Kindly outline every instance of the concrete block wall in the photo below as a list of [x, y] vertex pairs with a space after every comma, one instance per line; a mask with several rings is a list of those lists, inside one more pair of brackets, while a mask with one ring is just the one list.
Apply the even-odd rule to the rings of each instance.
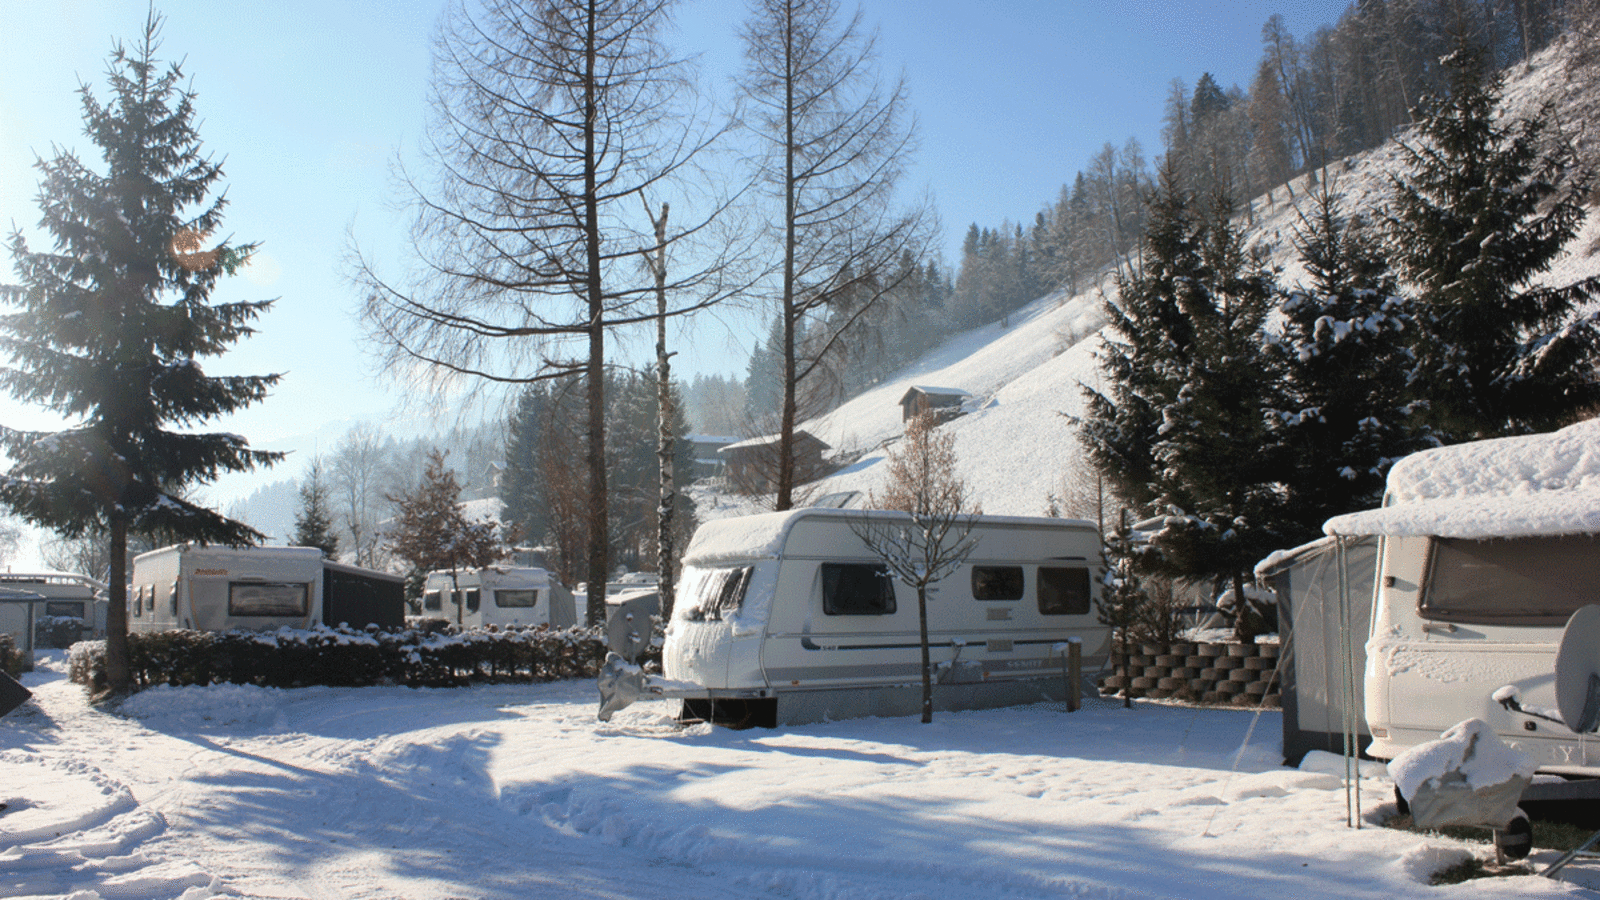
[[1100, 689], [1103, 696], [1120, 695], [1124, 688], [1134, 698], [1171, 699], [1221, 705], [1281, 707], [1277, 670], [1279, 647], [1276, 643], [1245, 644], [1177, 642], [1169, 645], [1144, 644], [1131, 647], [1125, 666], [1117, 663], [1113, 647], [1113, 674], [1101, 678]]

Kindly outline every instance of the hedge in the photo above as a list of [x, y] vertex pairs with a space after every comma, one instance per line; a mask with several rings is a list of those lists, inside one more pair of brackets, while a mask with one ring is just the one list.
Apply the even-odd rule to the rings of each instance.
[[19, 678], [28, 668], [26, 659], [24, 654], [18, 651], [13, 636], [7, 632], [0, 632], [0, 670], [15, 678]]
[[[392, 631], [320, 627], [310, 630], [200, 632], [180, 630], [129, 634], [131, 679], [135, 691], [161, 684], [177, 686], [228, 683], [288, 688], [316, 685], [349, 686], [396, 684], [417, 687], [446, 687], [488, 682], [530, 682], [595, 676], [607, 653], [603, 628], [499, 628], [462, 630], [454, 627]], [[103, 640], [75, 643], [69, 656], [71, 680], [97, 692], [105, 687]]]

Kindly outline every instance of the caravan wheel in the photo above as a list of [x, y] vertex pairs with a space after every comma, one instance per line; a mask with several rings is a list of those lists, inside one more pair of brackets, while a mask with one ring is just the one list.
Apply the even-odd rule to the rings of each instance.
[[1494, 829], [1494, 841], [1497, 851], [1507, 859], [1516, 860], [1524, 859], [1530, 854], [1532, 846], [1531, 824], [1526, 813], [1519, 808], [1510, 823], [1503, 829]]
[[1407, 816], [1411, 813], [1408, 802], [1396, 786], [1393, 791], [1398, 810], [1398, 814], [1402, 816]]

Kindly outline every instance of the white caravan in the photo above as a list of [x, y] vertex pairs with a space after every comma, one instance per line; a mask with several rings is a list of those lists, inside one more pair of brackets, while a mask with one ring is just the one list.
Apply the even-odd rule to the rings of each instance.
[[[43, 633], [43, 646], [67, 647], [76, 640], [104, 638], [107, 612], [106, 584], [86, 576], [62, 572], [44, 572], [32, 573], [0, 572], [0, 587], [39, 595], [44, 601], [34, 605], [32, 615], [34, 626]], [[26, 628], [24, 607], [12, 605], [6, 608], [0, 629], [16, 635]], [[25, 643], [19, 639], [18, 647]]]
[[[921, 703], [921, 646], [916, 591], [893, 578], [852, 526], [891, 526], [909, 520], [900, 512], [808, 508], [794, 511], [712, 521], [699, 527], [686, 553], [663, 653], [664, 679], [642, 685], [642, 695], [683, 697], [685, 716], [768, 726], [863, 716], [915, 714]], [[985, 708], [1065, 697], [1065, 648], [1079, 642], [1085, 665], [1097, 670], [1108, 652], [1109, 630], [1096, 616], [1102, 565], [1101, 539], [1093, 523], [1061, 519], [979, 516], [971, 533], [976, 548], [954, 574], [929, 587], [928, 640], [936, 670], [935, 706], [942, 709]]]
[[442, 620], [467, 628], [490, 626], [530, 626], [547, 625], [553, 628], [567, 628], [577, 624], [573, 595], [548, 570], [532, 567], [492, 566], [479, 569], [442, 570], [428, 573], [424, 587], [421, 618]]
[[325, 561], [318, 547], [258, 547], [236, 548], [182, 544], [151, 551], [135, 557], [128, 599], [128, 629], [141, 633], [185, 628], [202, 631], [304, 629], [317, 624], [398, 627], [403, 624], [403, 579], [396, 575]]
[[1600, 601], [1600, 420], [1590, 420], [1550, 434], [1489, 440], [1425, 451], [1403, 459], [1390, 472], [1383, 508], [1329, 519], [1324, 531], [1340, 537], [1378, 535], [1380, 542], [1376, 584], [1364, 592], [1374, 603], [1364, 682], [1366, 722], [1373, 739], [1368, 753], [1387, 760], [1469, 718], [1483, 719], [1503, 739], [1526, 751], [1545, 773], [1600, 776], [1600, 743], [1574, 733], [1556, 717], [1555, 660], [1564, 626], [1577, 608]]

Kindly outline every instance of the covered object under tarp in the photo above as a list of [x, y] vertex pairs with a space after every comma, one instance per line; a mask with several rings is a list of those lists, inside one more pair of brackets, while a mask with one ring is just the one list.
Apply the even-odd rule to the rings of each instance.
[[1370, 626], [1378, 540], [1371, 536], [1346, 539], [1342, 555], [1336, 538], [1328, 537], [1267, 557], [1254, 570], [1258, 581], [1273, 590], [1277, 598], [1282, 655], [1281, 672], [1283, 751], [1287, 764], [1297, 766], [1307, 752], [1314, 750], [1343, 754], [1347, 713], [1352, 713], [1358, 751], [1372, 740], [1364, 719], [1363, 671], [1366, 663], [1365, 642]]

